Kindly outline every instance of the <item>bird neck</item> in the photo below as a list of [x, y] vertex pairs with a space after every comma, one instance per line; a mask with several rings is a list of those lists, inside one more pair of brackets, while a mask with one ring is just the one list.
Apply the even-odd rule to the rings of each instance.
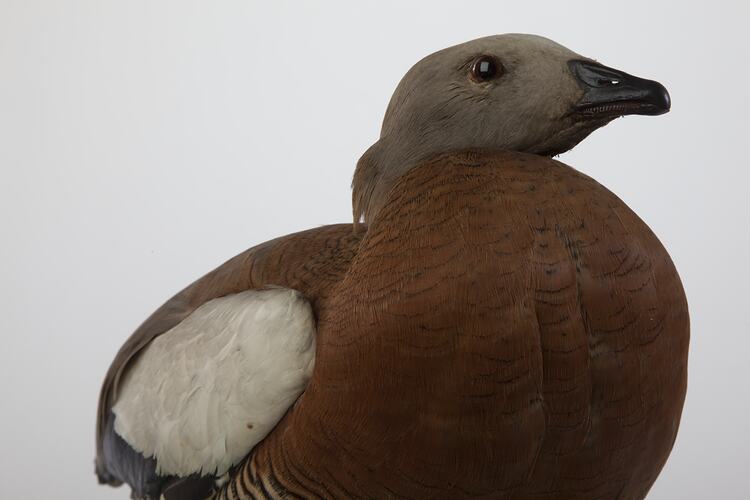
[[423, 160], [440, 151], [460, 148], [460, 146], [448, 143], [444, 140], [435, 140], [435, 132], [422, 131], [418, 133], [384, 135], [365, 152], [357, 163], [352, 183], [352, 194], [353, 216], [355, 227], [362, 221], [369, 223], [382, 207], [388, 194], [395, 183]]

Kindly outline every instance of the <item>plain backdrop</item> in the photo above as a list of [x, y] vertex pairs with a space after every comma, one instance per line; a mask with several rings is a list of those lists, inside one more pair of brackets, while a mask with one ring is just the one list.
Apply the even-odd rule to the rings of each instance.
[[610, 187], [652, 227], [671, 254], [684, 281], [692, 317], [689, 389], [681, 429], [672, 455], [652, 491], [650, 499], [746, 499], [750, 417], [747, 352], [750, 348], [748, 164], [748, 3], [739, 1], [601, 1], [343, 2], [136, 0], [0, 0], [0, 461], [0, 498], [126, 499], [129, 491], [98, 487], [93, 472], [95, 409], [101, 380], [118, 347], [141, 321], [175, 292], [236, 253], [272, 237], [315, 226], [350, 220], [350, 180], [357, 157], [377, 138], [384, 109], [398, 80], [413, 63], [430, 52], [479, 36], [507, 32], [539, 33], [604, 63], [666, 84], [673, 98], [673, 112], [662, 117], [627, 117], [606, 127], [560, 158]]

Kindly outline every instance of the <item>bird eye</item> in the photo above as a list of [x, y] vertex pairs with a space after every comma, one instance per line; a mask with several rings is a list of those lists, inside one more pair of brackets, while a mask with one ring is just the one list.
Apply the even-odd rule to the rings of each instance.
[[492, 56], [485, 55], [476, 59], [471, 68], [471, 73], [475, 80], [480, 81], [487, 81], [496, 78], [502, 74], [502, 65]]

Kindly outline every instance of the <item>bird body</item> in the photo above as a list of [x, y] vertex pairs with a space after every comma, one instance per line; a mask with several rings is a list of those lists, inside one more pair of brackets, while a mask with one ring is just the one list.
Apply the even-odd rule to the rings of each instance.
[[[147, 319], [119, 351], [103, 383], [98, 416], [97, 471], [101, 482], [130, 484], [136, 497], [149, 499], [358, 498], [640, 499], [645, 496], [665, 462], [676, 437], [686, 390], [689, 323], [685, 294], [669, 255], [647, 225], [611, 192], [580, 172], [548, 157], [571, 148], [591, 132], [622, 114], [661, 114], [670, 108], [669, 96], [662, 85], [607, 68], [538, 36], [506, 35], [481, 39], [441, 51], [419, 62], [399, 85], [386, 115], [380, 140], [360, 158], [353, 180], [353, 223], [321, 227], [273, 240], [240, 254], [179, 293]], [[213, 482], [226, 471], [227, 481]]]
[[663, 465], [675, 439], [685, 393], [688, 332], [687, 307], [678, 276], [667, 253], [648, 227], [618, 198], [595, 181], [561, 163], [536, 156], [504, 152], [459, 152], [438, 157], [418, 167], [400, 181], [363, 239], [347, 273], [325, 301], [319, 303], [317, 370], [297, 405], [255, 452], [235, 480], [238, 496], [226, 489], [221, 498], [251, 498], [243, 493], [333, 498], [643, 498]]

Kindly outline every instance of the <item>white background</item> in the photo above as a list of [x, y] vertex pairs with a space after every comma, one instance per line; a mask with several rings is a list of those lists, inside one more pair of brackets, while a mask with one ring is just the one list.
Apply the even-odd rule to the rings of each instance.
[[665, 83], [673, 97], [673, 112], [660, 118], [626, 117], [599, 131], [561, 159], [615, 190], [655, 231], [672, 255], [685, 283], [692, 319], [689, 393], [674, 453], [651, 492], [650, 499], [746, 499], [750, 427], [747, 352], [750, 347], [748, 164], [748, 13], [745, 2], [654, 1], [538, 2], [531, 1], [299, 2], [108, 0], [68, 1], [0, 0], [0, 420], [0, 498], [126, 499], [129, 492], [97, 486], [93, 472], [95, 409], [100, 383], [113, 355], [131, 331], [153, 310], [180, 288], [241, 250], [275, 236], [323, 224], [350, 221], [350, 180], [357, 157], [376, 139], [384, 109], [399, 78], [419, 58], [438, 49], [479, 36], [507, 32], [539, 33], [608, 65]]

